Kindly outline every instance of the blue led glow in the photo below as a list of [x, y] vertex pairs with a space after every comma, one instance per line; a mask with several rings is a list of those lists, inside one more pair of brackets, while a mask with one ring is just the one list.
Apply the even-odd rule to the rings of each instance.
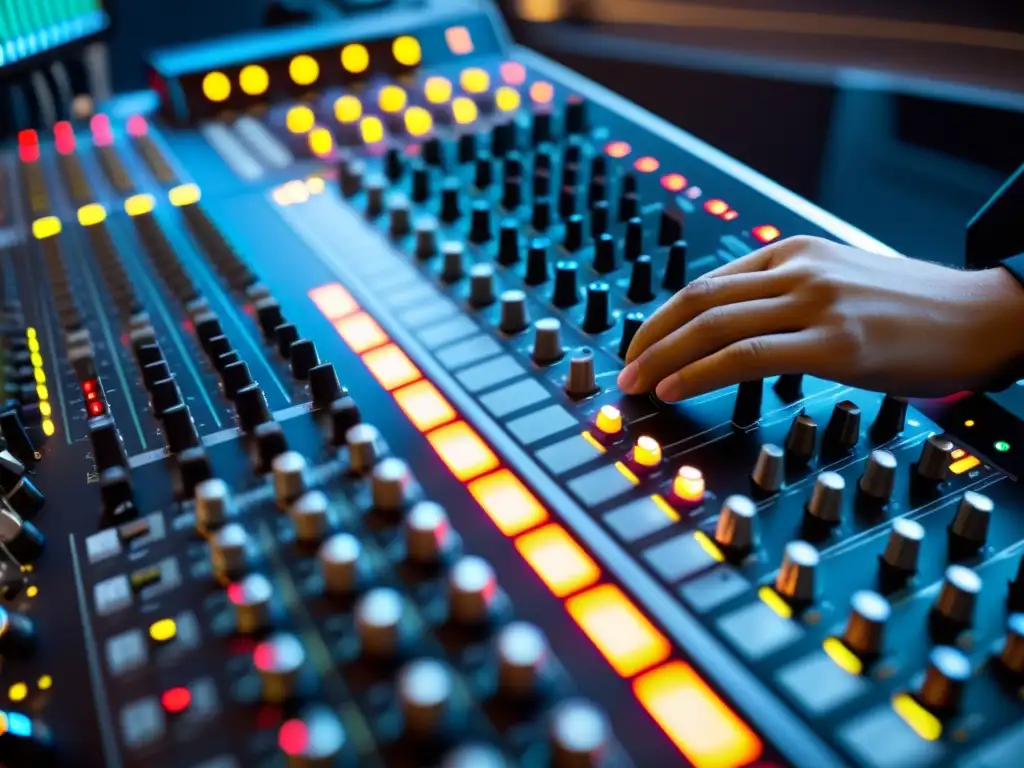
[[1, 14], [0, 19], [0, 66], [11, 64], [103, 30], [109, 23], [108, 15], [102, 8], [100, 0], [33, 0], [33, 18], [15, 17], [6, 25]]
[[32, 736], [32, 724], [30, 719], [22, 713], [7, 712], [8, 732], [17, 737], [28, 738]]

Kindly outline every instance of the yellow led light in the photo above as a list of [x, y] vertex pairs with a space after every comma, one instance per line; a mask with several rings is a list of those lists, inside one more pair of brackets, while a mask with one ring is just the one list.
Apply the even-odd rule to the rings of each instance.
[[45, 417], [49, 417], [52, 413], [52, 407], [49, 402], [45, 401], [39, 403], [39, 411], [41, 416]]
[[517, 90], [508, 86], [503, 86], [497, 89], [495, 96], [495, 102], [498, 109], [503, 112], [509, 112], [517, 110], [521, 104], [521, 95]]
[[427, 101], [433, 104], [443, 104], [450, 100], [452, 93], [452, 82], [446, 78], [439, 76], [433, 76], [426, 79], [424, 86], [424, 93]]
[[150, 213], [153, 209], [155, 204], [155, 200], [153, 196], [146, 193], [131, 196], [124, 201], [124, 208], [127, 214], [132, 217]]
[[652, 501], [667, 518], [673, 522], [678, 522], [680, 518], [678, 512], [666, 501], [664, 497], [659, 494], [655, 494], [650, 497]]
[[320, 72], [319, 63], [312, 57], [305, 54], [301, 54], [292, 58], [289, 64], [289, 74], [294, 83], [301, 86], [307, 86], [315, 83], [319, 76]]
[[633, 455], [633, 459], [636, 464], [646, 467], [656, 467], [661, 461], [662, 455], [661, 446], [657, 441], [650, 437], [645, 435], [638, 438], [634, 447]]
[[37, 596], [39, 592], [39, 586], [33, 585], [28, 587], [26, 591], [26, 597], [33, 598]]
[[36, 383], [41, 385], [46, 383], [46, 378], [45, 371], [41, 368], [34, 368], [34, 376]]
[[600, 454], [605, 454], [607, 450], [588, 430], [581, 433], [582, 439], [595, 449]]
[[319, 194], [325, 191], [326, 186], [323, 178], [319, 177], [312, 177], [306, 180], [306, 189], [311, 194]]
[[404, 109], [407, 103], [407, 94], [401, 87], [394, 85], [386, 85], [380, 91], [378, 95], [378, 103], [381, 110], [387, 113], [396, 113]]
[[368, 51], [365, 46], [357, 43], [345, 45], [341, 52], [341, 62], [344, 69], [353, 74], [359, 74], [363, 72], [368, 68], [370, 60]]
[[308, 106], [302, 105], [298, 105], [289, 109], [286, 115], [285, 121], [287, 129], [293, 134], [307, 133], [314, 127], [315, 121], [315, 116], [312, 110]]
[[169, 190], [168, 196], [171, 204], [176, 207], [181, 207], [195, 203], [200, 199], [201, 195], [199, 187], [193, 183], [188, 183], [176, 186]]
[[972, 419], [969, 419], [964, 422], [964, 426], [970, 428], [970, 427], [974, 427], [976, 422]]
[[373, 144], [382, 141], [384, 137], [384, 128], [382, 123], [379, 118], [370, 116], [363, 119], [360, 124], [360, 130], [364, 144]]
[[622, 462], [620, 461], [615, 463], [616, 469], [630, 482], [634, 485], [638, 485], [640, 481], [636, 475]]
[[16, 703], [24, 700], [28, 694], [28, 686], [21, 681], [10, 686], [8, 692], [8, 696], [11, 701]]
[[673, 482], [673, 494], [678, 498], [686, 502], [695, 503], [699, 502], [703, 499], [706, 489], [704, 477], [700, 470], [691, 466], [681, 466]]
[[828, 637], [823, 642], [823, 649], [836, 665], [851, 675], [860, 675], [863, 670], [863, 664], [860, 658], [846, 647], [837, 637]]
[[463, 421], [459, 421], [436, 429], [427, 435], [427, 440], [444, 463], [459, 481], [466, 482], [486, 473], [498, 466], [498, 459], [473, 428]]
[[48, 400], [48, 390], [45, 384], [37, 384], [36, 390], [37, 392], [37, 398], [40, 400]]
[[981, 463], [980, 459], [972, 455], [967, 455], [955, 461], [950, 466], [950, 472], [956, 475], [960, 475], [980, 465]]
[[30, 351], [34, 353], [38, 353], [40, 349], [39, 343], [37, 338], [33, 335], [28, 337], [28, 347]]
[[359, 312], [334, 323], [335, 328], [338, 334], [354, 352], [361, 353], [377, 347], [389, 341], [389, 337], [372, 317], [364, 312]]
[[176, 637], [177, 631], [177, 626], [175, 620], [168, 618], [164, 618], [152, 623], [149, 629], [150, 638], [155, 642], [162, 643], [170, 641]]
[[333, 321], [345, 316], [359, 308], [356, 301], [346, 289], [338, 283], [329, 283], [313, 289], [308, 292], [309, 297], [326, 318]]
[[55, 426], [52, 420], [48, 419], [44, 419], [42, 423], [42, 428], [45, 435], [49, 437], [53, 435], [55, 431]]
[[464, 97], [456, 97], [452, 103], [452, 111], [455, 122], [459, 124], [470, 124], [477, 120], [479, 114], [477, 106], [471, 99]]
[[566, 597], [597, 582], [601, 574], [599, 567], [561, 525], [554, 523], [516, 538], [515, 547], [557, 598]]
[[509, 469], [502, 469], [473, 481], [469, 486], [470, 493], [499, 530], [506, 536], [515, 536], [547, 521], [548, 517], [547, 512], [535, 497]]
[[34, 221], [32, 227], [33, 236], [37, 239], [44, 239], [59, 234], [62, 230], [62, 226], [60, 220], [55, 216], [46, 216]]
[[723, 562], [725, 558], [723, 554], [716, 544], [702, 531], [697, 530], [693, 535], [695, 540], [702, 549], [717, 562]]
[[792, 608], [774, 589], [766, 585], [759, 588], [758, 593], [759, 598], [771, 609], [779, 616], [787, 619], [792, 617]]
[[231, 91], [231, 83], [227, 76], [222, 72], [218, 71], [214, 71], [206, 74], [203, 79], [202, 88], [204, 94], [208, 100], [217, 103], [223, 102], [229, 98]]
[[101, 223], [106, 220], [106, 212], [104, 207], [97, 203], [90, 203], [79, 208], [77, 214], [78, 222], [83, 226], [90, 226]]
[[485, 92], [490, 86], [490, 76], [485, 70], [475, 67], [464, 69], [460, 76], [460, 84], [463, 90], [469, 93], [477, 94]]
[[896, 712], [918, 736], [929, 741], [936, 741], [942, 736], [942, 722], [922, 706], [907, 693], [900, 693], [893, 698], [892, 703], [893, 708]]
[[239, 84], [242, 91], [246, 94], [252, 96], [256, 96], [264, 94], [268, 90], [269, 84], [269, 77], [265, 68], [259, 65], [248, 65], [243, 67], [239, 74]]
[[30, 356], [30, 361], [33, 367], [38, 368], [43, 365], [43, 360], [41, 355], [37, 352], [32, 352]]
[[329, 155], [333, 148], [333, 138], [331, 133], [326, 128], [318, 127], [312, 130], [308, 136], [308, 142], [311, 152], [318, 157], [323, 157]]
[[611, 405], [602, 406], [596, 418], [595, 425], [599, 431], [606, 435], [613, 435], [619, 433], [622, 429], [622, 417], [619, 409]]
[[36, 339], [37, 337], [37, 330], [33, 327], [26, 327], [26, 337], [31, 340]]
[[430, 132], [433, 126], [433, 120], [429, 111], [422, 107], [414, 106], [408, 109], [404, 116], [404, 120], [407, 132], [412, 136], [417, 137], [425, 135]]
[[51, 675], [43, 675], [37, 680], [37, 685], [40, 690], [48, 690], [52, 687], [53, 681]]
[[405, 415], [421, 433], [425, 433], [454, 419], [457, 414], [449, 403], [431, 382], [422, 379], [394, 392], [395, 400]]
[[353, 123], [359, 120], [362, 115], [362, 106], [361, 102], [356, 96], [350, 95], [343, 95], [336, 100], [334, 104], [334, 114], [339, 123]]
[[416, 38], [407, 35], [396, 38], [392, 45], [392, 52], [394, 57], [397, 62], [405, 66], [417, 66], [422, 60], [422, 50], [420, 44]]

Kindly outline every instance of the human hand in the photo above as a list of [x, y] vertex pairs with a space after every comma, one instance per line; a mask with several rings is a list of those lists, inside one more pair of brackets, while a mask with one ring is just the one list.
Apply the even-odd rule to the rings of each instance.
[[879, 256], [819, 238], [795, 237], [772, 244], [705, 275], [674, 295], [643, 324], [632, 341], [618, 383], [623, 393], [638, 394], [653, 389], [660, 399], [671, 403], [738, 382], [787, 373], [805, 373], [855, 386], [906, 396], [930, 397], [986, 386], [1024, 351], [1024, 290], [1005, 269], [966, 272], [911, 259]]

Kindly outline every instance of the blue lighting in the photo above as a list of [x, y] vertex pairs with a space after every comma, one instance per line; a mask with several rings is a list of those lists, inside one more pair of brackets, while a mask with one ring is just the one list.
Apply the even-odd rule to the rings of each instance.
[[[32, 0], [32, 12], [20, 15], [14, 10], [14, 18], [5, 18], [0, 14], [0, 66], [9, 65], [101, 31], [109, 25], [109, 17], [103, 9], [101, 0]], [[8, 14], [12, 13], [12, 5], [8, 3]]]
[[30, 719], [22, 713], [7, 712], [7, 716], [8, 732], [17, 737], [28, 738], [32, 736], [32, 724]]

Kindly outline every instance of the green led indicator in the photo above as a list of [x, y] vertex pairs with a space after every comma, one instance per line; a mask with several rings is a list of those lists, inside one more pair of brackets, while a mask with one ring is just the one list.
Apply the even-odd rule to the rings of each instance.
[[1005, 441], [997, 441], [994, 443], [994, 447], [997, 451], [1005, 453], [1009, 451], [1011, 447], [1009, 443]]

